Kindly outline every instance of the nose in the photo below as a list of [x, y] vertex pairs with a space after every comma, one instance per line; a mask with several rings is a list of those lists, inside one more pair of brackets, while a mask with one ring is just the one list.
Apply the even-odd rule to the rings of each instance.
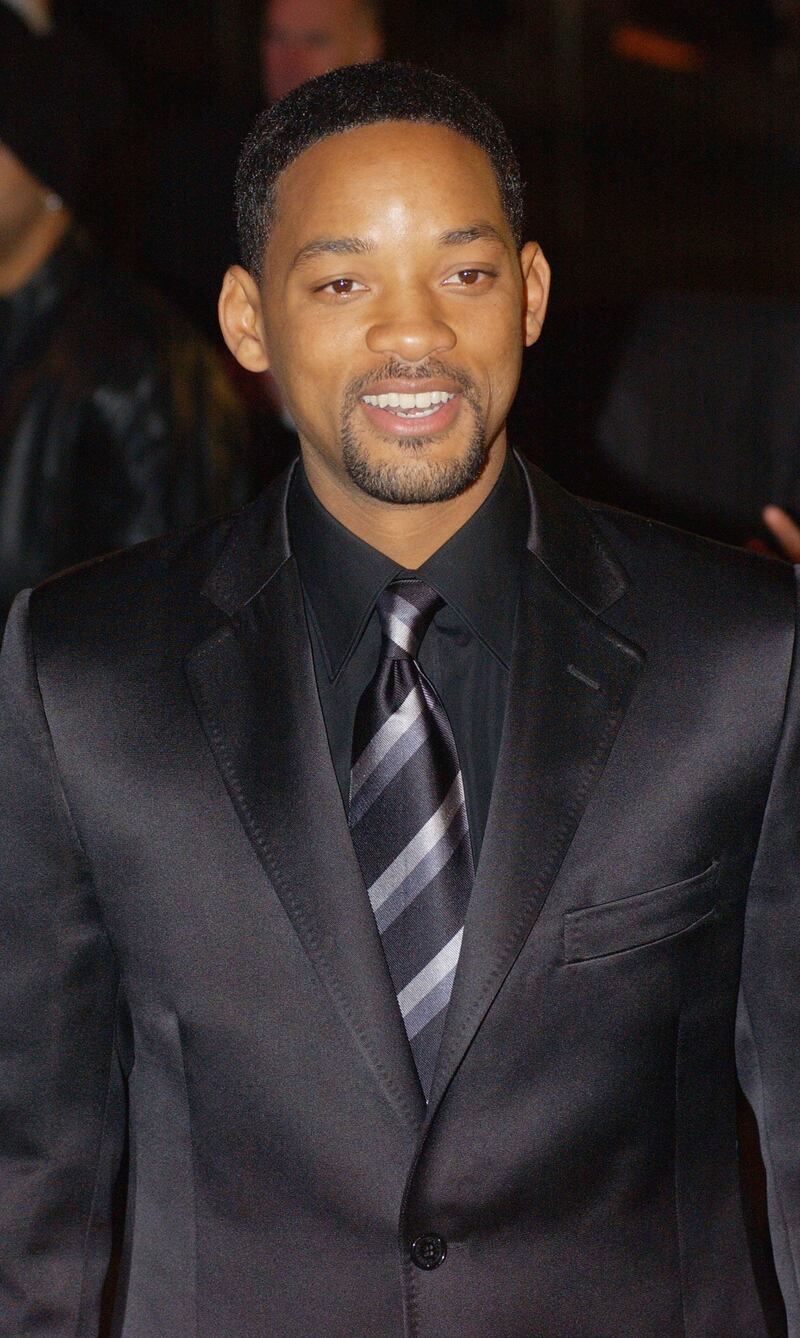
[[417, 362], [435, 354], [447, 353], [456, 345], [456, 332], [443, 320], [434, 303], [425, 295], [412, 295], [390, 302], [367, 332], [366, 341], [370, 351], [384, 356], [391, 355], [404, 362]]

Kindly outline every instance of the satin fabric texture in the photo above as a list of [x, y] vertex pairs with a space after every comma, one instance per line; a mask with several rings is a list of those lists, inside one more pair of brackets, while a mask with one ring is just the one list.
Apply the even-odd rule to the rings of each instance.
[[[0, 666], [0, 888], [0, 1330], [4, 1338], [95, 1338], [110, 1247], [112, 1191], [127, 1147], [127, 1205], [115, 1317], [117, 1338], [307, 1337], [480, 1338], [764, 1338], [782, 1331], [742, 1208], [734, 1117], [737, 1073], [759, 1120], [769, 1180], [772, 1244], [792, 1338], [800, 1336], [798, 1152], [798, 721], [792, 570], [576, 500], [529, 468], [531, 516], [498, 769], [430, 1100], [425, 1106], [346, 822], [322, 721], [297, 571], [287, 538], [285, 477], [240, 515], [73, 572], [16, 602]], [[434, 1233], [447, 1247], [437, 1268], [418, 1268], [413, 1243]]]

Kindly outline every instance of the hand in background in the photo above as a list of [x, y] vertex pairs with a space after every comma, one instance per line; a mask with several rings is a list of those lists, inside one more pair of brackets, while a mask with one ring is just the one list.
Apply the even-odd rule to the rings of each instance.
[[781, 508], [775, 505], [769, 505], [764, 508], [762, 515], [764, 522], [774, 536], [784, 556], [793, 563], [800, 563], [800, 526]]

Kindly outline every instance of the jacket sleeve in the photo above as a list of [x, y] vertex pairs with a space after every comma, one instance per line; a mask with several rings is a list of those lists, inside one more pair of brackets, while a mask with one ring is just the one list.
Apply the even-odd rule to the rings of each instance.
[[77, 499], [75, 546], [85, 542], [86, 532], [92, 534], [92, 555], [128, 546], [173, 530], [187, 528], [242, 504], [252, 498], [250, 427], [244, 408], [216, 353], [176, 320], [165, 327], [162, 344], [153, 349], [145, 344], [128, 350], [115, 393], [94, 396], [80, 445], [81, 463], [77, 474], [85, 489]]
[[737, 1063], [741, 1085], [756, 1115], [767, 1178], [769, 1222], [775, 1263], [787, 1313], [789, 1338], [800, 1338], [800, 658], [796, 641], [782, 734], [749, 891], [737, 1023]]
[[108, 1263], [112, 1189], [120, 1163], [124, 1129], [121, 1076], [115, 1048], [115, 1017], [118, 986], [117, 965], [94, 900], [90, 871], [72, 823], [59, 778], [36, 675], [27, 615], [27, 595], [22, 595], [11, 612], [0, 658], [0, 759], [3, 781], [0, 791], [0, 1335], [4, 1338], [68, 1338], [98, 1334], [101, 1291]]

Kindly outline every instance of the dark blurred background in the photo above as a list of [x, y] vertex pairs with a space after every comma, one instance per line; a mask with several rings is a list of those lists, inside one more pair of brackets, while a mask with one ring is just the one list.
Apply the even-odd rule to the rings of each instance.
[[[796, 285], [800, 208], [796, 179], [799, 152], [797, 48], [800, 7], [794, 0], [464, 0], [407, 0], [385, 11], [389, 52], [456, 75], [492, 102], [515, 136], [528, 176], [531, 224], [557, 265], [559, 301], [571, 304], [621, 298], [668, 286], [784, 293]], [[133, 95], [124, 156], [97, 209], [105, 239], [133, 261], [141, 260], [148, 191], [168, 122], [203, 102], [245, 122], [260, 103], [259, 36], [262, 0], [115, 0], [53, 0], [53, 14], [78, 23], [111, 54]]]

